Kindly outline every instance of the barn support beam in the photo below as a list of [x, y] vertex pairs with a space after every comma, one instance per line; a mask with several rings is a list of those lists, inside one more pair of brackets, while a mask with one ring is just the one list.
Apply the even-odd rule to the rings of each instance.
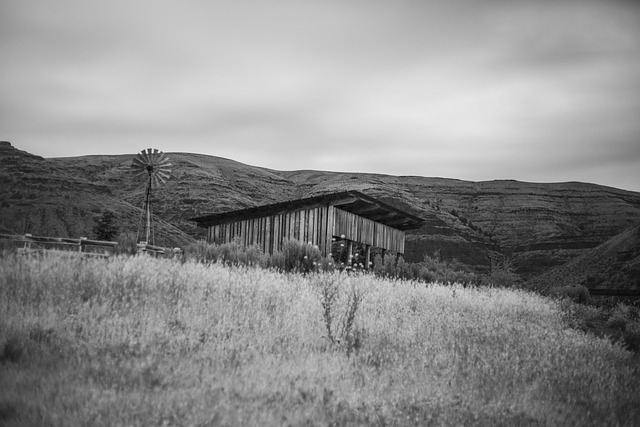
[[364, 267], [366, 269], [364, 270], [369, 270], [371, 267], [370, 263], [372, 262], [370, 261], [371, 255], [371, 245], [365, 245]]

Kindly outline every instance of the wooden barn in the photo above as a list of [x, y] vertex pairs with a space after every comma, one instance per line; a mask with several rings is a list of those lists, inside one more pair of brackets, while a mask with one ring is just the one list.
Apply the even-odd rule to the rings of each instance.
[[419, 228], [423, 223], [422, 219], [373, 198], [357, 191], [345, 191], [335, 193], [208, 215], [190, 219], [200, 227], [207, 228], [207, 241], [211, 243], [228, 243], [236, 240], [246, 246], [258, 244], [266, 254], [281, 250], [284, 242], [293, 239], [317, 245], [324, 257], [331, 253], [332, 242], [338, 240], [346, 241], [350, 255], [354, 242], [362, 245], [365, 249], [365, 266], [369, 265], [371, 246], [396, 253], [404, 253], [405, 237], [405, 230]]

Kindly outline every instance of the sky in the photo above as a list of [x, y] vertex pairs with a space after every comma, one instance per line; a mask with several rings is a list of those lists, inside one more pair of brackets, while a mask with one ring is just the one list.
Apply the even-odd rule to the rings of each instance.
[[14, 147], [45, 157], [136, 153], [145, 148], [213, 155], [276, 170], [314, 169], [318, 170], [445, 177], [476, 181], [503, 179], [538, 182], [583, 181], [640, 192], [640, 2], [610, 0], [338, 0], [3, 0], [0, 4], [0, 140], [10, 141]]

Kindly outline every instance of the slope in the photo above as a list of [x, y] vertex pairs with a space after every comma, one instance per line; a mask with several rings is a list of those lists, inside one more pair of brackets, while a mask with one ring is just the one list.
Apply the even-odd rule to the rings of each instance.
[[640, 224], [625, 230], [602, 244], [589, 250], [565, 264], [555, 268], [537, 277], [530, 282], [534, 287], [543, 290], [556, 286], [585, 285], [589, 288], [632, 289], [640, 289]]
[[[80, 160], [86, 173], [80, 173], [65, 162], [58, 159], [45, 159], [14, 148], [7, 142], [0, 142], [0, 213], [2, 232], [9, 233], [30, 233], [36, 235], [63, 237], [93, 237], [92, 229], [96, 219], [103, 212], [109, 210], [116, 213], [122, 233], [135, 233], [142, 211], [142, 204], [132, 204], [118, 195], [118, 188], [122, 182], [118, 177], [105, 180], [95, 179], [102, 163], [117, 164], [123, 176], [128, 167], [122, 164], [128, 156], [104, 156], [100, 159], [92, 159]], [[161, 217], [155, 220], [156, 235], [163, 236], [155, 243], [168, 246], [183, 245], [194, 240], [191, 237]]]

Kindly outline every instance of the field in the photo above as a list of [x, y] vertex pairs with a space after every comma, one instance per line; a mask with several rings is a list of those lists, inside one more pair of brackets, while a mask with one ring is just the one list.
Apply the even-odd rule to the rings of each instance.
[[428, 425], [581, 425], [640, 425], [640, 364], [638, 356], [607, 340], [570, 328], [559, 302], [521, 291], [417, 283], [356, 274], [285, 274], [258, 268], [237, 267], [136, 256], [89, 259], [66, 255], [27, 257], [7, 254], [0, 259], [0, 425]]

